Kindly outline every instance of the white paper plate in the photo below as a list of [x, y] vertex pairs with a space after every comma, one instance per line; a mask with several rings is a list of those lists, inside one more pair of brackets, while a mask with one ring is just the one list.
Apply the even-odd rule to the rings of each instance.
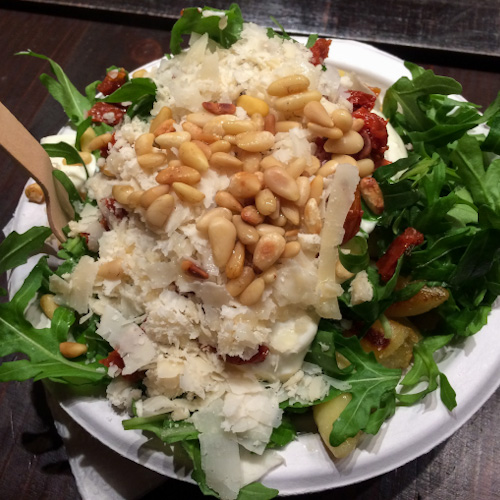
[[[498, 299], [486, 325], [476, 336], [465, 339], [461, 349], [448, 349], [440, 362], [440, 367], [446, 374], [457, 393], [457, 407], [452, 413], [448, 412], [435, 393], [427, 397], [424, 403], [411, 407], [398, 408], [394, 417], [384, 425], [377, 436], [364, 436], [359, 448], [347, 459], [332, 461], [317, 434], [305, 433], [281, 452], [287, 463], [271, 472], [262, 480], [267, 486], [277, 488], [282, 496], [317, 491], [344, 486], [374, 477], [394, 469], [426, 453], [450, 436], [472, 416], [495, 391], [500, 383], [500, 349], [491, 347], [497, 345], [497, 333], [500, 326], [500, 309]], [[104, 398], [72, 394], [65, 388], [57, 388], [56, 392], [63, 409], [84, 428], [104, 444], [124, 456], [166, 476], [191, 481], [173, 457], [155, 449], [139, 431], [124, 431], [121, 424], [122, 416], [116, 413]], [[342, 40], [334, 40], [330, 49], [331, 56], [327, 62], [343, 69], [354, 71], [368, 82], [385, 89], [400, 77], [409, 74], [400, 59], [365, 44]], [[21, 232], [34, 225], [43, 223], [45, 216], [40, 207], [29, 204], [23, 196], [9, 229]], [[27, 266], [14, 270], [10, 284], [14, 290], [24, 279], [28, 271]]]

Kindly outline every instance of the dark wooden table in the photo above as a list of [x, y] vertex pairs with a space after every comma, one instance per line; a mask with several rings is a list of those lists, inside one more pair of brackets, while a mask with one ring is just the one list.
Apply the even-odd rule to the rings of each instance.
[[[60, 63], [72, 81], [81, 89], [89, 82], [102, 78], [104, 68], [114, 64], [131, 69], [162, 56], [168, 47], [170, 18], [159, 14], [159, 1], [144, 2], [139, 6], [140, 16], [131, 15], [135, 2], [109, 1], [109, 10], [104, 2], [44, 1], [43, 3], [22, 1], [2, 3], [0, 10], [0, 99], [37, 138], [54, 133], [65, 123], [66, 117], [38, 81], [38, 76], [49, 68], [41, 60], [13, 54], [28, 48], [47, 55]], [[468, 30], [463, 37], [450, 35], [450, 29], [437, 36], [429, 22], [429, 13], [423, 15], [426, 6], [439, 5], [447, 12], [443, 5], [451, 2], [420, 2], [420, 33], [412, 44], [410, 26], [416, 14], [411, 10], [417, 2], [384, 3], [383, 12], [389, 12], [387, 5], [393, 5], [392, 18], [400, 27], [389, 26], [367, 2], [360, 2], [365, 10], [364, 15], [348, 17], [343, 11], [335, 18], [334, 2], [319, 2], [316, 14], [320, 28], [313, 30], [330, 35], [349, 36], [380, 43], [387, 50], [462, 81], [465, 97], [484, 106], [491, 102], [500, 88], [500, 57], [498, 37], [500, 32], [500, 9], [495, 1], [486, 1], [455, 16], [455, 27], [473, 26], [477, 36], [473, 41]], [[500, 393], [498, 390], [479, 412], [456, 434], [429, 453], [390, 473], [356, 485], [306, 496], [312, 499], [337, 498], [371, 500], [383, 499], [476, 500], [500, 498]], [[80, 499], [60, 438], [55, 431], [41, 383], [0, 383], [0, 498], [24, 500], [41, 499]], [[1, 193], [0, 227], [10, 219], [27, 177], [0, 151]], [[197, 488], [176, 481], [168, 481], [145, 498], [200, 498]], [[283, 20], [288, 29], [302, 32], [315, 29], [309, 8], [301, 21], [300, 12]], [[262, 20], [262, 9], [253, 11], [242, 6], [247, 18]], [[392, 34], [382, 39], [373, 28], [373, 24]], [[425, 29], [431, 30], [433, 35], [426, 42]], [[253, 6], [265, 3], [254, 1], [247, 4]], [[365, 26], [367, 17], [372, 19], [372, 24]], [[67, 4], [63, 9], [52, 4]], [[461, 7], [464, 2], [458, 1], [455, 6]], [[434, 24], [444, 20], [435, 18]], [[282, 7], [286, 2], [276, 2]]]

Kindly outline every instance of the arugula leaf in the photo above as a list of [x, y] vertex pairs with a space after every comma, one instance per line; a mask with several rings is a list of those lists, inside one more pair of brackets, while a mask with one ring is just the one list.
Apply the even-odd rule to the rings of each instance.
[[66, 173], [61, 170], [54, 169], [52, 174], [62, 185], [68, 194], [69, 200], [75, 212], [75, 220], [79, 220], [79, 213], [83, 210], [84, 203], [80, 195], [72, 181], [69, 178]]
[[136, 429], [152, 432], [161, 440], [166, 443], [170, 444], [181, 441], [188, 440], [197, 440], [199, 433], [196, 429], [193, 424], [185, 421], [174, 421], [167, 415], [157, 415], [149, 417], [136, 417], [131, 419], [123, 420], [122, 423], [125, 430]]
[[240, 489], [237, 500], [270, 500], [278, 496], [279, 491], [275, 489], [269, 488], [260, 483], [255, 482], [247, 485]]
[[135, 78], [128, 81], [110, 95], [104, 98], [98, 100], [101, 102], [118, 103], [129, 101], [136, 101], [146, 95], [155, 96], [157, 91], [157, 87], [153, 80], [149, 78]]
[[310, 34], [306, 43], [306, 48], [312, 48], [319, 37], [319, 35], [317, 34]]
[[89, 173], [85, 163], [81, 157], [78, 151], [74, 147], [67, 143], [63, 142], [61, 142], [54, 144], [42, 144], [42, 146], [47, 153], [51, 157], [64, 157], [68, 165], [78, 164], [82, 165], [85, 171], [87, 180], [89, 177]]
[[267, 448], [283, 447], [295, 440], [297, 433], [294, 425], [289, 415], [283, 414], [281, 424], [277, 427], [273, 428]]
[[[367, 241], [364, 237], [356, 236], [344, 244], [339, 253], [339, 258], [342, 265], [349, 271], [353, 273], [356, 273], [367, 268], [369, 264], [370, 260], [368, 252], [368, 246]], [[349, 250], [349, 253], [346, 253], [345, 250]]]
[[219, 497], [219, 495], [207, 485], [205, 472], [203, 471], [201, 461], [201, 454], [199, 440], [184, 440], [179, 442], [190, 458], [193, 464], [193, 470], [191, 476], [193, 480], [197, 483], [202, 493], [207, 496]]
[[[270, 16], [270, 18], [275, 25], [280, 29], [280, 33], [271, 28], [268, 28], [267, 33], [268, 38], [274, 38], [274, 36], [278, 36], [278, 37], [283, 39], [284, 40], [289, 40], [294, 41], [291, 36], [287, 33], [282, 24], [278, 22], [274, 16]], [[317, 39], [318, 35], [316, 35]], [[309, 39], [308, 42], [309, 44]]]
[[63, 383], [82, 384], [100, 382], [106, 377], [106, 372], [97, 362], [89, 363], [85, 361], [71, 361], [63, 357], [59, 351], [59, 343], [67, 338], [68, 332], [75, 319], [74, 314], [67, 309], [60, 307], [55, 312], [51, 328], [35, 329], [24, 317], [24, 311], [29, 301], [33, 299], [42, 283], [46, 258], [42, 258], [32, 271], [10, 303], [0, 304], [0, 356], [5, 356], [17, 352], [21, 352], [27, 355], [29, 359], [7, 362], [0, 365], [0, 382], [13, 380], [22, 381], [32, 378], [36, 380], [47, 378]]
[[[182, 35], [194, 33], [202, 34], [207, 33], [210, 38], [225, 48], [229, 48], [233, 44], [240, 39], [240, 35], [243, 25], [243, 19], [239, 5], [232, 3], [228, 10], [220, 10], [207, 7], [200, 8], [192, 7], [183, 9], [181, 17], [174, 25], [171, 32], [170, 47], [171, 53], [175, 55], [181, 52]], [[221, 14], [227, 17], [227, 24], [224, 26]]]
[[30, 256], [40, 251], [45, 241], [52, 233], [50, 228], [39, 226], [31, 228], [24, 233], [20, 234], [15, 231], [11, 232], [0, 245], [0, 274], [3, 274], [6, 270], [12, 269], [25, 263]]

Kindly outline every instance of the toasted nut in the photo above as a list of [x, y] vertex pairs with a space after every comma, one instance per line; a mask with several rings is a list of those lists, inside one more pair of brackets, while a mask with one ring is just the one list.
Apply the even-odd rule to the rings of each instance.
[[292, 201], [296, 201], [299, 199], [300, 195], [298, 186], [294, 178], [282, 167], [272, 167], [264, 171], [264, 178], [265, 184], [272, 192], [285, 199]]
[[275, 133], [285, 133], [290, 131], [291, 129], [296, 128], [302, 128], [301, 124], [299, 122], [295, 121], [279, 121], [275, 123]]
[[147, 70], [143, 69], [139, 70], [138, 70], [132, 73], [132, 78], [142, 78], [146, 76], [147, 74]]
[[331, 159], [323, 164], [317, 173], [322, 176], [327, 177], [335, 172], [338, 165], [340, 164], [347, 163], [356, 166], [357, 164], [356, 160], [352, 156], [343, 154], [334, 154]]
[[261, 184], [259, 178], [255, 174], [247, 172], [238, 172], [232, 176], [228, 187], [228, 191], [236, 197], [242, 199], [255, 197], [261, 188]]
[[194, 124], [201, 128], [203, 128], [209, 121], [213, 119], [213, 114], [206, 112], [194, 112], [196, 113], [191, 113], [186, 116], [186, 120], [189, 122]]
[[214, 168], [220, 168], [241, 169], [243, 166], [243, 162], [235, 156], [228, 153], [222, 152], [213, 153], [210, 159], [210, 165]]
[[263, 223], [255, 227], [255, 228], [258, 232], [260, 236], [263, 236], [270, 233], [276, 233], [282, 235], [286, 234], [284, 228], [270, 224], [267, 224]]
[[185, 165], [193, 168], [197, 170], [202, 173], [208, 170], [209, 164], [207, 158], [201, 149], [195, 143], [191, 142], [183, 142], [179, 148], [179, 158], [181, 162]]
[[191, 136], [188, 132], [184, 131], [178, 131], [174, 132], [169, 132], [158, 135], [155, 140], [156, 144], [163, 149], [175, 148], [179, 148], [182, 143], [187, 142], [191, 140]]
[[351, 130], [344, 134], [342, 138], [336, 139], [329, 139], [325, 142], [324, 147], [325, 151], [332, 153], [343, 154], [349, 155], [358, 153], [362, 149], [364, 145], [364, 141], [362, 136], [358, 132]]
[[189, 133], [190, 133], [192, 140], [199, 139], [200, 137], [203, 133], [203, 129], [195, 124], [188, 121], [187, 121], [182, 124], [182, 126], [183, 130]]
[[167, 154], [160, 152], [154, 152], [152, 153], [147, 153], [142, 155], [137, 158], [137, 160], [142, 169], [146, 171], [152, 171], [166, 164], [168, 160]]
[[209, 160], [212, 154], [212, 152], [209, 145], [202, 141], [193, 139], [192, 141], [195, 145], [199, 147], [204, 154], [208, 161]]
[[186, 184], [193, 185], [197, 184], [200, 180], [201, 176], [199, 171], [193, 168], [187, 166], [181, 165], [172, 165], [172, 161], [167, 168], [160, 171], [156, 176], [156, 181], [160, 184], [171, 184], [175, 182], [182, 182]]
[[25, 190], [25, 194], [30, 202], [40, 204], [44, 203], [45, 199], [45, 198], [44, 194], [40, 185], [36, 183], [31, 183], [33, 184], [28, 185]]
[[137, 156], [141, 156], [141, 155], [153, 152], [153, 144], [155, 137], [153, 133], [146, 133], [139, 136], [135, 142], [135, 151]]
[[227, 134], [223, 136], [222, 140], [224, 140], [232, 145], [236, 145], [237, 141], [237, 136], [233, 134]]
[[209, 147], [212, 153], [212, 154], [220, 152], [228, 153], [231, 151], [232, 145], [227, 141], [221, 139], [211, 143]]
[[281, 200], [281, 212], [292, 225], [298, 226], [300, 223], [300, 211], [298, 206], [294, 203], [287, 200]]
[[40, 306], [46, 317], [52, 320], [55, 311], [59, 306], [54, 299], [55, 296], [51, 294], [45, 294], [40, 297]]
[[226, 289], [232, 297], [236, 297], [242, 293], [253, 281], [255, 276], [254, 270], [250, 266], [245, 266], [242, 272], [238, 278], [228, 281], [226, 285]]
[[249, 132], [245, 132], [237, 135], [236, 140], [236, 145], [240, 148], [246, 151], [253, 152], [262, 152], [270, 149], [274, 145], [275, 139], [274, 135], [269, 132], [265, 131], [251, 131]]
[[297, 158], [290, 163], [286, 169], [286, 170], [290, 175], [292, 178], [296, 179], [303, 173], [306, 167], [306, 160], [302, 157], [298, 158]]
[[270, 189], [266, 188], [258, 192], [255, 197], [255, 202], [257, 210], [264, 216], [270, 215], [276, 210], [277, 202], [276, 197]]
[[100, 277], [107, 280], [120, 280], [124, 276], [124, 272], [122, 264], [122, 258], [118, 258], [111, 261], [102, 263], [100, 264], [98, 269], [97, 274]]
[[230, 103], [206, 102], [203, 102], [202, 105], [204, 109], [213, 114], [217, 115], [234, 114], [236, 111], [236, 107], [234, 104]]
[[242, 211], [243, 207], [241, 204], [233, 195], [226, 191], [218, 191], [214, 198], [215, 203], [220, 207], [226, 208], [234, 212], [240, 213]]
[[298, 200], [295, 202], [298, 207], [303, 207], [306, 203], [310, 196], [311, 189], [309, 179], [305, 177], [301, 176], [296, 180], [299, 190], [300, 195]]
[[359, 132], [364, 126], [365, 124], [364, 120], [360, 118], [357, 118], [353, 120], [352, 126], [352, 130]]
[[123, 205], [127, 205], [128, 199], [130, 195], [134, 192], [134, 188], [129, 185], [114, 185], [112, 188], [112, 195], [115, 200], [119, 203]]
[[256, 124], [251, 120], [239, 120], [224, 122], [222, 125], [225, 134], [235, 135], [246, 132], [255, 131], [257, 130]]
[[253, 305], [258, 302], [261, 298], [265, 288], [265, 281], [259, 277], [254, 280], [239, 296], [239, 300], [242, 305], [249, 306]]
[[318, 175], [311, 181], [310, 186], [310, 198], [315, 200], [318, 206], [320, 203], [324, 187], [324, 178], [320, 175]]
[[248, 205], [243, 208], [241, 212], [241, 216], [242, 220], [254, 226], [263, 223], [264, 219], [263, 215], [259, 213], [255, 205]]
[[292, 241], [296, 240], [299, 233], [299, 229], [292, 229], [294, 230], [289, 230], [285, 232], [285, 239], [288, 241]]
[[110, 133], [105, 133], [95, 137], [90, 141], [88, 143], [85, 148], [84, 150], [82, 146], [82, 151], [86, 151], [91, 152], [102, 148], [107, 146], [108, 144], [112, 139], [112, 134]]
[[265, 120], [261, 113], [255, 113], [251, 115], [251, 120], [255, 125], [255, 130], [260, 131], [261, 131], [265, 130]]
[[276, 129], [275, 125], [276, 123], [276, 119], [275, 115], [271, 114], [267, 114], [264, 119], [264, 130], [269, 132], [273, 134], [274, 136], [276, 133]]
[[81, 343], [73, 342], [62, 342], [59, 346], [60, 353], [66, 358], [71, 359], [78, 357], [86, 353], [88, 349], [86, 345]]
[[370, 158], [366, 158], [357, 161], [358, 171], [359, 169], [359, 174], [361, 178], [369, 176], [374, 173], [375, 167], [374, 162]]
[[281, 203], [280, 198], [276, 198], [276, 208], [274, 212], [270, 214], [269, 213], [269, 217], [275, 224], [275, 220], [279, 218], [281, 213], [280, 207], [281, 209]]
[[342, 108], [337, 108], [339, 109], [334, 110], [332, 114], [332, 118], [334, 123], [336, 127], [340, 128], [345, 134], [351, 129], [353, 121], [351, 113], [347, 110]]
[[140, 200], [145, 191], [140, 190], [136, 190], [138, 191], [134, 191], [128, 196], [127, 201], [127, 205], [132, 208], [136, 208], [140, 206]]
[[307, 90], [310, 84], [309, 80], [305, 75], [295, 74], [281, 78], [271, 83], [268, 88], [267, 91], [269, 95], [274, 96], [280, 97], [298, 93]]
[[305, 206], [304, 213], [304, 222], [306, 227], [310, 233], [315, 234], [320, 234], [322, 228], [322, 224], [321, 217], [318, 205], [315, 199], [311, 197], [308, 201]]
[[90, 125], [85, 131], [80, 138], [80, 147], [83, 153], [84, 152], [90, 152], [93, 151], [88, 148], [89, 144], [96, 136], [96, 134], [94, 130]]
[[263, 171], [269, 168], [278, 166], [284, 168], [285, 168], [284, 164], [274, 157], [274, 156], [270, 155], [265, 157], [260, 161], [260, 167]]
[[193, 277], [201, 279], [208, 279], [209, 277], [208, 273], [201, 268], [193, 262], [189, 260], [186, 259], [181, 262], [181, 269], [185, 272], [189, 274]]
[[171, 188], [167, 185], [159, 185], [151, 188], [143, 192], [139, 200], [140, 204], [143, 208], [148, 209], [153, 202], [159, 197], [168, 193]]
[[243, 171], [249, 172], [251, 173], [255, 173], [259, 171], [260, 163], [262, 159], [262, 153], [253, 153], [241, 150], [237, 153], [239, 158], [243, 163]]
[[251, 116], [257, 113], [264, 117], [269, 113], [269, 107], [267, 103], [261, 99], [247, 95], [242, 95], [236, 100], [236, 105], [242, 108], [246, 111], [249, 116]]
[[158, 127], [158, 126], [167, 120], [172, 118], [172, 112], [170, 108], [166, 106], [165, 106], [161, 108], [159, 112], [156, 116], [151, 122], [149, 132], [153, 134]]
[[280, 211], [278, 215], [275, 219], [272, 219], [272, 223], [277, 226], [279, 227], [283, 227], [287, 225], [288, 221], [288, 220], [284, 214]]
[[310, 164], [306, 166], [305, 173], [306, 175], [311, 176], [316, 174], [319, 169], [321, 165], [320, 161], [319, 160], [316, 156], [311, 156], [310, 159]]
[[219, 268], [225, 267], [231, 256], [235, 245], [237, 235], [235, 226], [232, 222], [223, 217], [214, 217], [210, 222], [208, 228], [208, 238], [211, 246], [214, 262]]
[[234, 215], [232, 219], [233, 223], [236, 227], [238, 239], [245, 245], [251, 245], [257, 243], [260, 237], [258, 230], [254, 226], [249, 224], [242, 220], [241, 215]]
[[239, 277], [243, 271], [245, 259], [245, 247], [241, 241], [237, 241], [233, 250], [232, 254], [227, 263], [225, 269], [226, 275], [228, 279], [235, 279]]
[[165, 194], [155, 199], [147, 209], [145, 216], [146, 222], [154, 229], [160, 229], [165, 225], [174, 209], [175, 203], [174, 197], [170, 194]]
[[276, 99], [274, 106], [277, 111], [288, 112], [292, 112], [302, 110], [307, 103], [314, 101], [320, 101], [322, 96], [321, 92], [314, 90], [310, 90], [299, 93], [293, 94]]
[[384, 200], [382, 191], [378, 183], [375, 178], [371, 177], [363, 177], [360, 182], [359, 185], [361, 197], [368, 207], [374, 214], [379, 215], [384, 211]]
[[285, 247], [281, 256], [281, 258], [292, 258], [299, 254], [301, 247], [300, 242], [296, 241], [292, 241], [286, 243]]
[[192, 186], [182, 182], [173, 182], [172, 187], [181, 200], [193, 204], [197, 204], [201, 202], [205, 198], [205, 194], [200, 191]]
[[321, 126], [330, 128], [334, 126], [334, 123], [324, 107], [320, 102], [316, 101], [311, 101], [305, 105], [303, 111], [305, 116], [311, 121]]
[[169, 119], [165, 120], [156, 127], [153, 133], [155, 137], [155, 139], [159, 136], [167, 133], [171, 133], [175, 132], [175, 126], [174, 128], [175, 121], [172, 119]]
[[344, 267], [339, 258], [336, 262], [335, 268], [336, 280], [338, 283], [342, 283], [346, 281], [354, 276], [354, 274], [349, 271]]
[[340, 128], [336, 127], [324, 127], [310, 121], [307, 125], [308, 130], [312, 133], [313, 136], [322, 137], [330, 139], [340, 139], [344, 134]]
[[216, 136], [220, 139], [225, 133], [223, 127], [223, 123], [230, 121], [235, 121], [237, 118], [233, 115], [225, 114], [218, 116], [214, 117], [208, 122], [204, 125], [203, 130], [205, 134]]
[[225, 218], [231, 222], [233, 216], [231, 211], [229, 209], [222, 207], [217, 207], [209, 210], [200, 216], [196, 223], [196, 227], [200, 232], [204, 233], [208, 233], [208, 227], [212, 219], [216, 217], [221, 217]]
[[266, 284], [270, 284], [277, 280], [277, 270], [275, 266], [271, 266], [270, 268], [263, 272], [260, 276], [264, 281]]
[[79, 154], [83, 161], [84, 161], [85, 165], [87, 165], [91, 163], [93, 159], [93, 155], [91, 153], [87, 152], [79, 151]]
[[396, 318], [413, 316], [423, 314], [439, 306], [449, 298], [449, 292], [446, 288], [440, 287], [433, 287], [423, 286], [421, 290], [411, 298], [407, 300], [394, 303], [386, 309], [385, 313], [387, 316]]
[[285, 249], [286, 242], [285, 237], [277, 233], [271, 233], [261, 236], [254, 251], [253, 258], [253, 265], [262, 271], [269, 269], [280, 257]]

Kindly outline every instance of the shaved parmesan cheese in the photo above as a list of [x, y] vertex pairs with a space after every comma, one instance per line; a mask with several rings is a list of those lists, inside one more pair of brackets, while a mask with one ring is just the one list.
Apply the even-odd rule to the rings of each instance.
[[319, 315], [325, 318], [341, 319], [337, 297], [342, 294], [342, 286], [336, 282], [335, 270], [338, 257], [338, 247], [342, 242], [344, 231], [343, 227], [345, 219], [354, 199], [354, 194], [359, 181], [359, 172], [356, 166], [348, 164], [339, 164], [334, 175], [329, 190], [324, 224], [321, 234], [321, 242], [318, 269], [318, 281], [316, 289], [319, 296], [319, 302], [315, 309]]
[[372, 300], [373, 296], [373, 289], [372, 285], [369, 281], [367, 272], [363, 270], [356, 274], [355, 278], [352, 281], [349, 288], [349, 291], [351, 295], [351, 304], [356, 305]]

